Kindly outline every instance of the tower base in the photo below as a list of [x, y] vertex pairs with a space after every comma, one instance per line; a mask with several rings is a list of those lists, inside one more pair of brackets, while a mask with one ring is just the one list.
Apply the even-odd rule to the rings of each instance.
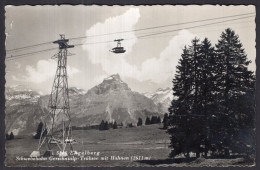
[[33, 151], [30, 155], [31, 158], [35, 158], [40, 157], [40, 151]]
[[47, 150], [47, 152], [46, 150], [43, 156], [44, 157], [48, 157], [53, 156], [53, 154], [51, 150]]

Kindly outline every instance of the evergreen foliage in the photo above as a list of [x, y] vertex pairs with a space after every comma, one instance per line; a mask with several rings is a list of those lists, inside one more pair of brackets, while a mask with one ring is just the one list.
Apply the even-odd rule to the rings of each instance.
[[104, 123], [104, 130], [108, 130], [109, 129], [109, 125], [107, 121]]
[[102, 120], [99, 126], [99, 130], [105, 130], [105, 124], [104, 120]]
[[163, 122], [163, 129], [167, 129], [169, 125], [169, 118], [168, 113], [165, 113], [164, 116], [162, 124]]
[[150, 125], [151, 123], [151, 121], [149, 117], [147, 117], [145, 121], [145, 125]]
[[[164, 127], [171, 136], [170, 138], [171, 142], [170, 147], [173, 149], [170, 155], [172, 157], [182, 153], [188, 158], [190, 152], [195, 152], [198, 158], [202, 152], [206, 156], [209, 151], [227, 156], [229, 156], [229, 152], [238, 153], [252, 152], [254, 147], [253, 139], [255, 126], [254, 109], [254, 88], [255, 78], [252, 72], [247, 68], [250, 61], [248, 61], [242, 45], [234, 31], [230, 29], [226, 29], [222, 34], [215, 48], [211, 45], [210, 41], [206, 38], [201, 42], [196, 38], [192, 40], [191, 46], [185, 46], [177, 67], [175, 77], [173, 80], [173, 95], [177, 97], [177, 100], [173, 100], [169, 109], [169, 116], [165, 113], [163, 122]], [[247, 137], [247, 142], [243, 138]]]
[[113, 129], [117, 129], [118, 128], [116, 120], [113, 125]]
[[15, 139], [14, 138], [13, 132], [12, 131], [9, 136], [9, 140]]
[[143, 123], [142, 118], [138, 118], [137, 126], [142, 126]]
[[157, 116], [152, 116], [150, 124], [154, 124], [158, 123], [158, 121]]
[[[41, 122], [40, 122], [37, 128], [36, 134], [34, 136], [35, 139], [40, 139], [40, 138], [42, 131], [43, 127], [43, 123]], [[47, 133], [47, 131], [46, 128], [42, 135], [45, 136]]]

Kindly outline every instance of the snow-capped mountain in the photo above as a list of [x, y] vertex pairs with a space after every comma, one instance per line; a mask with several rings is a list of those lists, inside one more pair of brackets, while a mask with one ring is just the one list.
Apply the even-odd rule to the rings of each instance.
[[13, 87], [6, 87], [5, 90], [5, 99], [8, 100], [15, 100], [13, 99], [20, 100], [26, 100], [24, 101], [28, 100], [32, 102], [37, 102], [38, 98], [39, 100], [40, 94], [36, 92], [29, 89], [26, 89], [21, 86], [15, 86]]
[[[136, 123], [139, 117], [140, 117], [144, 120], [147, 116], [158, 115], [162, 116], [163, 114], [154, 101], [139, 93], [131, 90], [126, 83], [122, 81], [119, 75], [115, 74], [103, 80], [103, 82], [87, 91], [86, 94], [84, 90], [76, 88], [69, 88], [69, 94], [72, 125], [75, 126], [82, 126], [98, 124], [103, 120], [108, 121], [116, 121], [119, 123]], [[41, 96], [37, 93], [33, 91], [26, 93], [26, 97], [24, 97], [24, 91], [16, 91], [11, 88], [6, 88], [6, 98], [11, 99], [6, 101], [6, 131], [9, 132], [13, 131], [15, 134], [30, 134], [34, 133], [42, 117], [48, 113], [48, 107], [49, 95]], [[58, 119], [55, 123], [60, 124], [63, 123]], [[17, 100], [15, 96], [23, 96]], [[36, 98], [36, 101], [32, 102], [32, 98]]]
[[173, 93], [172, 89], [168, 88], [163, 89], [161, 88], [157, 89], [154, 93], [145, 93], [144, 95], [149, 98], [152, 99], [155, 104], [159, 107], [159, 111], [163, 112], [167, 112], [169, 107], [170, 107], [171, 101], [175, 98], [173, 97]]
[[69, 89], [69, 94], [72, 95], [83, 95], [87, 92], [85, 90], [77, 88], [78, 87], [72, 87], [70, 88]]

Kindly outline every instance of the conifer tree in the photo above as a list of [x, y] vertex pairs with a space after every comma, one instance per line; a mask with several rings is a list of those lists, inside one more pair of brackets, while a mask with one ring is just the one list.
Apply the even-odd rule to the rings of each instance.
[[117, 126], [117, 122], [115, 121], [113, 125], [113, 129], [117, 129], [118, 127]]
[[150, 125], [151, 123], [151, 121], [149, 117], [147, 117], [145, 121], [145, 125]]
[[104, 120], [102, 120], [99, 126], [99, 130], [105, 130], [105, 124]]
[[[254, 89], [255, 77], [252, 72], [248, 70], [248, 60], [237, 35], [231, 29], [227, 29], [222, 34], [220, 39], [214, 50], [210, 42], [206, 37], [200, 44], [198, 38], [192, 39], [192, 45], [188, 47], [185, 46], [177, 67], [175, 77], [173, 80], [173, 95], [178, 98], [172, 101], [169, 109], [169, 125], [167, 132], [171, 135], [170, 140], [171, 140], [170, 147], [173, 149], [170, 155], [173, 157], [181, 153], [188, 157], [190, 152], [196, 152], [197, 158], [202, 151], [206, 157], [208, 151], [222, 153], [228, 156], [230, 150], [234, 153], [254, 152], [254, 148], [253, 144], [255, 131], [254, 97]], [[165, 123], [166, 115], [163, 122]]]
[[157, 121], [156, 121], [159, 125], [161, 123], [161, 119], [160, 116], [157, 116]]
[[[248, 70], [248, 66], [251, 61], [248, 60], [244, 50], [238, 36], [234, 31], [228, 28], [221, 34], [220, 39], [216, 45], [217, 54], [218, 58], [218, 65], [221, 66], [220, 72], [217, 77], [219, 81], [218, 88], [221, 95], [218, 96], [219, 104], [223, 107], [219, 107], [219, 113], [218, 118], [222, 120], [222, 125], [219, 125], [219, 134], [214, 136], [219, 139], [221, 134], [221, 140], [218, 140], [219, 150], [223, 149], [228, 157], [230, 149], [234, 152], [240, 152], [242, 148], [246, 147], [245, 143], [240, 139], [240, 135], [244, 133], [242, 129], [249, 128], [254, 129], [254, 106], [253, 102], [254, 90], [254, 79], [253, 72]], [[251, 96], [251, 100], [247, 100], [249, 96]]]
[[36, 139], [40, 139], [41, 134], [43, 126], [43, 124], [44, 123], [40, 122], [37, 128], [36, 135], [33, 137]]
[[137, 126], [142, 126], [143, 122], [142, 123], [142, 118], [138, 118]]
[[134, 126], [132, 125], [134, 124], [130, 123], [129, 122], [128, 127], [132, 128]]
[[157, 122], [157, 117], [156, 116], [152, 116], [151, 121], [150, 125], [151, 124], [156, 124]]
[[[204, 39], [202, 43], [199, 42], [199, 39], [196, 38], [192, 40], [192, 44], [187, 50], [187, 47], [184, 48], [183, 53], [176, 71], [175, 79], [173, 81], [174, 85], [173, 89], [174, 93], [172, 94], [178, 97], [177, 101], [173, 100], [170, 108], [169, 109], [170, 114], [169, 118], [171, 127], [168, 129], [168, 133], [171, 134], [171, 144], [170, 146], [174, 149], [171, 156], [174, 156], [181, 153], [185, 153], [188, 158], [189, 156], [189, 152], [196, 152], [196, 156], [199, 157], [201, 152], [209, 148], [209, 124], [207, 124], [208, 117], [209, 117], [207, 109], [206, 109], [209, 103], [208, 98], [211, 98], [209, 89], [211, 84], [207, 82], [211, 77], [211, 64], [214, 63], [214, 50], [211, 45], [208, 39]], [[200, 147], [204, 144], [204, 148]]]
[[189, 135], [189, 128], [186, 127], [189, 123], [188, 114], [191, 114], [191, 109], [190, 105], [192, 102], [192, 83], [193, 83], [191, 74], [193, 66], [192, 64], [191, 51], [185, 45], [183, 52], [176, 68], [176, 72], [175, 77], [173, 80], [173, 95], [177, 97], [177, 100], [172, 100], [171, 105], [168, 110], [169, 110], [169, 129], [166, 131], [171, 135], [170, 140], [171, 141], [170, 146], [173, 149], [169, 157], [173, 157], [181, 153], [184, 153], [186, 157], [189, 157], [190, 150], [188, 144], [188, 140], [192, 139]]
[[109, 130], [109, 125], [107, 121], [104, 123], [104, 130]]
[[10, 140], [14, 139], [14, 135], [13, 132], [11, 132], [9, 137], [9, 141]]
[[163, 129], [167, 129], [169, 125], [169, 118], [168, 113], [166, 113], [164, 114], [163, 123]]

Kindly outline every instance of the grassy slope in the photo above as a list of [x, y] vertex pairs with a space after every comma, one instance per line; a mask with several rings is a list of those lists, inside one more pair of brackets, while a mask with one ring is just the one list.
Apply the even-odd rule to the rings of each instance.
[[28, 157], [32, 151], [36, 149], [38, 140], [33, 139], [30, 137], [25, 137], [22, 139], [17, 139], [6, 142], [6, 165], [9, 166], [149, 166], [153, 165], [160, 166], [194, 166], [207, 165], [207, 161], [212, 166], [223, 166], [232, 165], [242, 161], [241, 158], [223, 161], [223, 160], [198, 160], [188, 163], [177, 163], [167, 158], [171, 150], [168, 147], [169, 137], [164, 130], [159, 129], [160, 125], [150, 125], [141, 127], [125, 128], [105, 131], [93, 130], [79, 130], [73, 131], [73, 135], [78, 142], [74, 147], [74, 150], [81, 151], [87, 150], [96, 152], [100, 152], [100, 157], [106, 156], [110, 157], [111, 156], [144, 156], [151, 157], [151, 161], [100, 161], [102, 160], [94, 161], [20, 161], [16, 161], [14, 157], [19, 156]]

